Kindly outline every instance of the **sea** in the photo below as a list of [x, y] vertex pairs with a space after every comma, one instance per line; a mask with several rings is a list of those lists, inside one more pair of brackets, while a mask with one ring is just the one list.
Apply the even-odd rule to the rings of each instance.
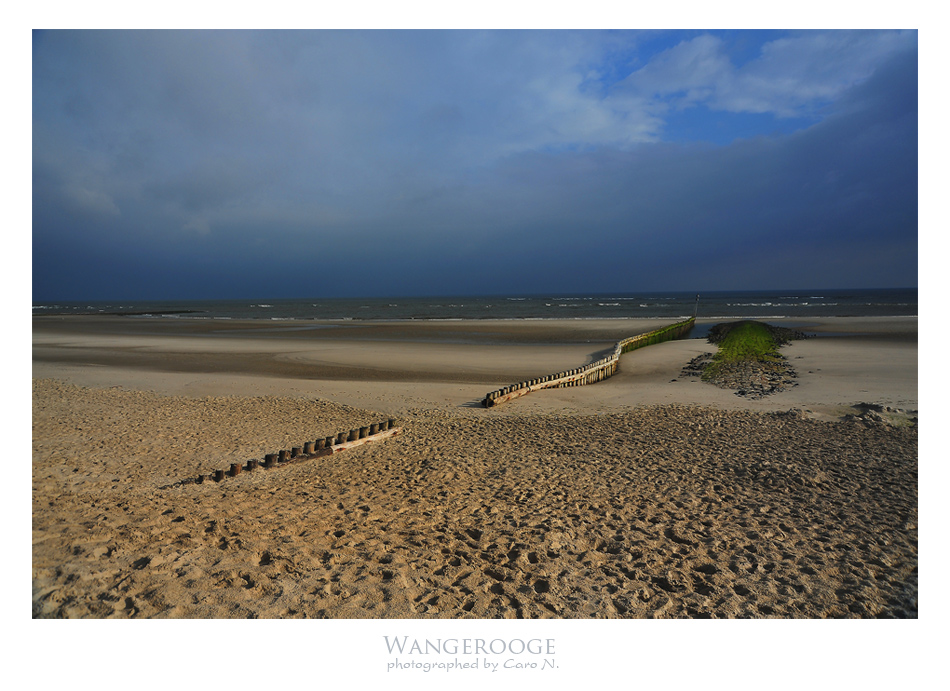
[[581, 294], [493, 295], [489, 296], [274, 299], [70, 302], [33, 303], [33, 315], [92, 314], [117, 314], [143, 319], [254, 320], [363, 320], [367, 321], [499, 319], [503, 320], [667, 318], [674, 319], [695, 316], [701, 319], [805, 319], [816, 317], [917, 316], [918, 289], [901, 289], [734, 291], [726, 292], [660, 292]]

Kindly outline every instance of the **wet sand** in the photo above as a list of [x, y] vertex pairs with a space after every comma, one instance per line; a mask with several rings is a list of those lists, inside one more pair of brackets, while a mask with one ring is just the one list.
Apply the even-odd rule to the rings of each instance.
[[[33, 617], [156, 618], [781, 618], [917, 617], [917, 319], [819, 320], [796, 328], [833, 335], [795, 342], [782, 350], [799, 374], [797, 387], [753, 402], [681, 374], [689, 359], [714, 347], [695, 339], [655, 345], [623, 356], [620, 374], [596, 385], [538, 392], [487, 411], [477, 403], [490, 388], [589, 362], [620, 338], [656, 327], [652, 320], [593, 322], [488, 322], [333, 325], [201, 323], [113, 318], [33, 321]], [[179, 484], [184, 479], [376, 421], [396, 415], [403, 432], [395, 438], [285, 468], [244, 473], [219, 483]], [[846, 419], [860, 402], [880, 405], [883, 419]]]

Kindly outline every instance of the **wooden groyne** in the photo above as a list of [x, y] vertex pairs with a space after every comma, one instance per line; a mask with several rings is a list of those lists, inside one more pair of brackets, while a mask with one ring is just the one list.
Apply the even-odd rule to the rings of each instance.
[[650, 345], [680, 338], [688, 333], [695, 323], [695, 316], [690, 318], [649, 332], [624, 339], [617, 343], [612, 354], [582, 367], [510, 385], [488, 393], [481, 403], [486, 407], [491, 407], [537, 390], [548, 388], [559, 388], [592, 384], [610, 377], [618, 371], [620, 355], [636, 349]]
[[333, 435], [306, 442], [302, 446], [281, 450], [276, 453], [266, 454], [263, 459], [252, 459], [244, 463], [231, 463], [229, 470], [217, 469], [183, 481], [179, 484], [202, 483], [211, 480], [218, 482], [222, 481], [227, 477], [234, 477], [246, 471], [250, 472], [262, 468], [271, 470], [322, 457], [364, 444], [387, 439], [401, 434], [402, 428], [396, 426], [396, 419], [389, 419], [384, 421]]

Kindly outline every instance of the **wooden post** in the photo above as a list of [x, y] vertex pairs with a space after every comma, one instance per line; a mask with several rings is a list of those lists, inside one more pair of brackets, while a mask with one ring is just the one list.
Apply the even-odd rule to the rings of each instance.
[[242, 469], [242, 463], [232, 463], [230, 466], [230, 476], [234, 477], [241, 473]]
[[196, 479], [197, 484], [202, 484], [205, 480], [207, 476], [203, 474], [199, 474], [197, 477], [197, 481]]
[[225, 475], [225, 471], [221, 470], [216, 470], [215, 469], [213, 478], [215, 482], [219, 482], [223, 480]]
[[291, 455], [290, 456], [291, 458], [295, 458], [303, 455], [303, 451], [302, 447], [293, 447], [291, 451]]
[[275, 467], [278, 461], [278, 455], [272, 453], [265, 455], [265, 459], [264, 467], [269, 469]]
[[248, 460], [246, 470], [248, 471], [252, 471], [257, 469], [259, 465], [258, 459]]
[[346, 440], [347, 434], [346, 432], [342, 432], [337, 434], [336, 439], [336, 444], [341, 444], [345, 442]]
[[316, 449], [319, 450], [324, 449], [326, 444], [326, 440], [325, 438], [321, 438], [316, 441]]
[[285, 462], [289, 460], [291, 456], [290, 451], [286, 450], [279, 450], [279, 462]]
[[379, 424], [377, 423], [372, 423], [369, 427], [369, 434], [370, 436], [375, 435], [379, 432]]
[[314, 449], [314, 442], [304, 442], [303, 452], [305, 455], [309, 455], [313, 453]]
[[369, 436], [369, 426], [364, 426], [359, 429], [358, 438], [365, 438]]

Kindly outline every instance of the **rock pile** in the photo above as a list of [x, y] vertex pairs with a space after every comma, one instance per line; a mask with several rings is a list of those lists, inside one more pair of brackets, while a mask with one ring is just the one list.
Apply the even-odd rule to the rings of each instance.
[[868, 426], [881, 425], [891, 425], [900, 426], [908, 424], [916, 425], [918, 421], [917, 412], [879, 404], [867, 403], [860, 403], [853, 406], [856, 410], [855, 414], [846, 415], [844, 419], [863, 423]]
[[703, 376], [707, 365], [713, 361], [713, 353], [704, 353], [690, 361], [682, 370], [682, 376], [702, 376], [703, 380], [718, 387], [735, 390], [736, 395], [755, 400], [774, 393], [786, 390], [797, 385], [797, 374], [788, 362], [783, 358], [775, 362], [763, 362], [749, 361], [721, 364], [715, 377]]
[[[735, 390], [736, 395], [755, 400], [770, 394], [786, 390], [797, 385], [797, 374], [784, 357], [778, 355], [767, 361], [748, 360], [736, 362], [719, 362], [715, 368], [709, 367], [714, 361], [714, 353], [704, 353], [690, 361], [682, 370], [682, 376], [699, 376], [705, 381], [722, 388]], [[760, 323], [769, 333], [776, 346], [780, 346], [795, 340], [809, 338], [805, 333], [781, 327]], [[725, 340], [733, 329], [745, 323], [741, 321], [713, 325], [710, 330], [707, 339], [710, 344], [718, 344]]]
[[690, 377], [701, 377], [706, 366], [713, 361], [713, 353], [704, 353], [692, 359], [681, 371], [681, 376]]

